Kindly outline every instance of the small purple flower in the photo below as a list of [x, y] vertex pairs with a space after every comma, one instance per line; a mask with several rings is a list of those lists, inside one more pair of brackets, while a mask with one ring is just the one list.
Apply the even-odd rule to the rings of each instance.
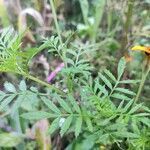
[[59, 64], [55, 70], [51, 72], [49, 76], [47, 78], [47, 82], [51, 82], [52, 79], [55, 78], [55, 77], [59, 71], [61, 71], [64, 66], [64, 63], [60, 63], [62, 64]]

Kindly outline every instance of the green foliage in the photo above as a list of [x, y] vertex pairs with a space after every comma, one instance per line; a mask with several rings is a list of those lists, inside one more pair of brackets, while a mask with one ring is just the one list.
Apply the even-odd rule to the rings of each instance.
[[[67, 48], [67, 41], [62, 45], [60, 44], [59, 39], [60, 38], [56, 37], [53, 36], [49, 39], [45, 39], [44, 43], [45, 44], [41, 45], [40, 49], [47, 48], [49, 48], [48, 52], [57, 52], [57, 53], [64, 63], [65, 64], [65, 68], [62, 71], [62, 73], [69, 75], [71, 75], [72, 73], [73, 76], [77, 74], [83, 75], [87, 77], [92, 69], [92, 67], [90, 66], [88, 57], [87, 57], [90, 52], [89, 49], [83, 48], [79, 45], [80, 46], [72, 45], [71, 48]], [[79, 48], [80, 47], [82, 48]]]
[[[5, 99], [5, 93], [1, 91], [1, 107], [8, 106], [13, 99], [19, 94], [22, 95], [23, 92], [31, 92], [31, 95], [37, 94], [43, 103], [45, 110], [38, 111], [34, 110], [21, 114], [21, 118], [32, 120], [38, 120], [48, 118], [52, 120], [51, 124], [47, 132], [53, 135], [60, 128], [60, 135], [63, 136], [69, 132], [74, 132], [76, 139], [81, 135], [88, 134], [84, 139], [88, 141], [93, 136], [96, 143], [107, 145], [108, 144], [117, 143], [119, 146], [121, 141], [122, 142], [127, 138], [131, 147], [136, 147], [139, 142], [138, 138], [142, 138], [141, 142], [139, 147], [147, 146], [150, 140], [145, 140], [147, 135], [143, 135], [141, 128], [145, 128], [146, 132], [149, 132], [148, 129], [150, 125], [150, 122], [148, 118], [150, 110], [141, 103], [133, 106], [133, 102], [132, 98], [136, 94], [128, 89], [127, 89], [122, 86], [120, 88], [121, 77], [123, 74], [126, 63], [122, 57], [118, 65], [118, 77], [116, 77], [108, 70], [104, 70], [104, 73], [100, 73], [97, 78], [93, 82], [89, 74], [89, 79], [85, 78], [81, 80], [80, 100], [76, 100], [72, 94], [73, 93], [66, 93], [66, 96], [62, 96], [56, 93], [52, 93], [49, 95], [45, 96], [39, 93], [39, 95], [36, 90], [33, 91], [27, 90], [27, 87], [24, 81], [21, 81], [19, 87], [20, 91], [17, 93], [18, 90], [10, 83], [6, 82], [5, 85], [5, 89], [12, 94]], [[12, 107], [13, 112], [17, 106], [17, 108], [21, 107], [18, 97]], [[125, 83], [131, 82], [136, 83], [132, 80], [128, 81]]]
[[14, 147], [18, 145], [22, 140], [24, 138], [23, 135], [20, 135], [16, 133], [3, 133], [1, 134], [0, 135], [0, 140], [1, 138], [0, 143], [0, 147]]
[[[44, 1], [40, 0], [28, 1], [23, 1], [17, 0], [14, 2], [10, 1], [0, 0], [0, 72], [4, 72], [0, 76], [1, 81], [0, 92], [0, 149], [28, 149], [38, 149], [39, 144], [46, 148], [49, 145], [53, 145], [52, 149], [81, 150], [113, 149], [117, 150], [121, 149], [134, 150], [149, 150], [150, 144], [150, 124], [149, 93], [149, 78], [147, 78], [147, 82], [143, 89], [143, 93], [138, 102], [135, 97], [139, 97], [140, 92], [136, 92], [140, 80], [141, 72], [139, 65], [144, 55], [137, 55], [131, 63], [126, 64], [126, 60], [123, 56], [118, 63], [118, 67], [115, 66], [117, 59], [135, 43], [141, 45], [149, 47], [149, 28], [150, 30], [148, 8], [149, 0], [145, 0], [141, 2], [130, 0], [126, 1], [110, 0], [56, 0]], [[31, 72], [38, 76], [38, 73], [48, 72], [54, 69], [53, 73], [55, 74], [55, 66], [58, 62], [62, 62], [64, 66], [55, 79], [50, 83], [44, 82], [44, 76], [40, 79], [31, 75]], [[15, 29], [19, 28], [19, 35], [12, 27], [2, 28], [11, 24]], [[68, 28], [72, 30], [72, 25], [76, 32], [70, 35]], [[35, 82], [39, 85], [33, 88], [30, 80]], [[32, 59], [37, 54], [39, 54], [38, 61], [36, 58]], [[45, 37], [41, 45], [41, 36]], [[16, 73], [18, 76], [11, 76], [11, 73]], [[39, 13], [33, 8], [34, 4]], [[30, 29], [25, 31], [28, 24]], [[9, 79], [5, 81], [5, 74]], [[40, 65], [44, 65], [44, 69], [40, 67]], [[47, 34], [52, 37], [46, 38]], [[56, 13], [59, 13], [58, 17]]]
[[22, 35], [18, 35], [13, 29], [14, 28], [9, 27], [7, 28], [5, 28], [1, 34], [0, 41], [0, 71], [3, 72], [12, 72], [22, 74], [27, 72], [28, 70], [28, 66], [27, 68], [30, 59], [41, 50], [36, 48], [29, 49], [25, 51], [21, 50], [21, 42], [23, 34]]
[[89, 12], [90, 3], [91, 3], [93, 2], [88, 2], [88, 0], [79, 0], [82, 13], [83, 19], [85, 24], [79, 24], [78, 27], [79, 31], [86, 31], [86, 33], [88, 33], [93, 43], [94, 42], [95, 42], [97, 38], [98, 34], [97, 33], [99, 26], [101, 23], [101, 22], [103, 15], [106, 2], [105, 0], [97, 0], [93, 1], [94, 13], [94, 15], [92, 16], [90, 16], [90, 10]]
[[[84, 47], [80, 44], [68, 43], [68, 39], [63, 44], [57, 36], [45, 39], [42, 45], [37, 48], [23, 49], [21, 46], [22, 35], [18, 35], [12, 28], [5, 28], [1, 34], [0, 41], [0, 72], [11, 72], [16, 73], [33, 80], [42, 85], [46, 86], [46, 88], [42, 89], [28, 86], [24, 79], [17, 86], [9, 82], [4, 82], [4, 90], [0, 92], [0, 113], [2, 113], [2, 118], [6, 114], [11, 114], [11, 116], [20, 116], [16, 119], [18, 124], [19, 120], [23, 120], [23, 125], [29, 126], [28, 122], [33, 123], [38, 120], [47, 119], [50, 123], [47, 133], [52, 136], [58, 133], [63, 137], [68, 134], [72, 134], [75, 137], [73, 142], [69, 145], [72, 149], [73, 145], [78, 145], [76, 149], [94, 149], [102, 145], [106, 147], [117, 145], [117, 147], [122, 148], [122, 144], [126, 143], [126, 149], [145, 149], [149, 148], [150, 142], [149, 138], [150, 132], [149, 128], [150, 126], [150, 109], [143, 104], [145, 103], [135, 103], [134, 98], [136, 95], [134, 88], [131, 91], [131, 86], [140, 80], [125, 80], [123, 76], [126, 66], [126, 62], [125, 58], [121, 58], [118, 64], [116, 74], [113, 74], [110, 70], [106, 69], [95, 77], [92, 74], [93, 68], [90, 64], [90, 60], [92, 49], [96, 44], [91, 48]], [[28, 71], [28, 64], [33, 57], [42, 50], [47, 50], [52, 55], [57, 55], [65, 65], [61, 72], [62, 79], [59, 83], [63, 90], [58, 89], [54, 86], [49, 84], [30, 75]], [[0, 138], [5, 139], [0, 141], [0, 146], [6, 147], [15, 146], [21, 142], [23, 138], [22, 134], [17, 136], [11, 133], [1, 134], [0, 132]], [[102, 0], [100, 5], [96, 5], [96, 20], [94, 31], [94, 39], [96, 39], [96, 32], [102, 16], [105, 2]], [[85, 22], [87, 22], [88, 9], [83, 13]], [[88, 1], [80, 1], [82, 10], [84, 5], [88, 5]], [[21, 126], [16, 129], [17, 131], [21, 130]], [[102, 6], [100, 14], [97, 13]], [[79, 141], [81, 141], [81, 145], [79, 145]], [[24, 137], [28, 138], [25, 134]]]
[[[15, 113], [16, 110], [21, 107], [22, 108], [25, 110], [34, 110], [38, 105], [38, 97], [37, 97], [39, 94], [36, 88], [32, 87], [28, 90], [26, 84], [24, 80], [22, 80], [19, 85], [19, 90], [16, 89], [14, 85], [6, 81], [4, 85], [6, 92], [0, 91], [0, 111], [9, 111], [7, 110], [11, 109], [12, 113]], [[10, 109], [9, 107], [7, 106], [10, 106]]]
[[82, 11], [84, 22], [86, 24], [88, 24], [88, 18], [89, 8], [89, 4], [87, 0], [79, 0], [81, 9]]
[[[50, 112], [31, 112], [22, 114], [22, 117], [28, 119], [33, 119], [50, 118], [56, 118], [51, 124], [50, 128], [49, 129], [49, 133], [51, 133], [52, 134], [56, 129], [60, 127], [61, 128], [60, 133], [62, 137], [67, 131], [70, 127], [71, 125], [75, 123], [74, 132], [75, 130], [75, 135], [78, 136], [81, 131], [82, 123], [83, 119], [83, 115], [80, 107], [77, 103], [77, 101], [70, 95], [69, 95], [63, 100], [59, 95], [55, 94], [50, 98], [56, 99], [58, 104], [60, 104], [57, 106], [56, 104], [45, 97], [41, 97], [41, 99], [45, 105], [46, 106], [49, 108]], [[88, 117], [87, 115], [86, 117]]]

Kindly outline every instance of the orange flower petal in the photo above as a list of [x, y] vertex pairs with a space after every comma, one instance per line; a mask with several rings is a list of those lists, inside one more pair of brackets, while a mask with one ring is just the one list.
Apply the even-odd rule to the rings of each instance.
[[149, 54], [150, 54], [150, 47], [138, 46], [133, 46], [135, 47], [131, 48], [131, 50], [139, 51], [143, 51]]
[[124, 56], [125, 56], [126, 63], [127, 62], [131, 62], [133, 59], [133, 57], [126, 53]]

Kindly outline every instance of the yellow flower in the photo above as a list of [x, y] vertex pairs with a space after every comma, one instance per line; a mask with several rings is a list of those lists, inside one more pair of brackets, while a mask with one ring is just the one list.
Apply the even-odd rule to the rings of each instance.
[[149, 55], [150, 53], [150, 47], [140, 46], [134, 46], [134, 47], [130, 49], [132, 50], [139, 51], [143, 51], [147, 54]]

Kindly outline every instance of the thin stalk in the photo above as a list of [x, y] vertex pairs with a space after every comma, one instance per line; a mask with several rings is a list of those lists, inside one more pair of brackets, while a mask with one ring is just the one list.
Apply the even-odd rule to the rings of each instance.
[[148, 67], [146, 71], [142, 73], [142, 77], [140, 85], [135, 99], [134, 104], [136, 104], [140, 96], [145, 82], [148, 75], [150, 71], [150, 64], [149, 62]]
[[54, 90], [58, 93], [62, 95], [65, 95], [65, 91], [64, 93], [63, 91], [59, 89], [54, 86], [47, 83], [31, 75], [25, 75], [26, 78], [27, 76], [27, 78], [32, 80], [36, 82], [49, 88], [50, 89]]
[[[63, 42], [62, 41], [61, 34], [58, 22], [57, 17], [57, 16], [54, 4], [53, 0], [49, 0], [50, 2], [51, 7], [53, 16], [54, 17], [54, 21], [56, 28], [59, 40], [61, 47], [63, 47]], [[65, 64], [65, 67], [67, 67], [67, 64], [65, 60], [66, 60], [66, 52], [65, 49], [62, 53], [62, 56], [60, 53], [59, 55], [62, 59]]]
[[118, 85], [120, 80], [121, 76], [119, 77], [118, 78], [115, 84], [108, 97], [112, 97], [111, 96]]
[[95, 43], [97, 36], [99, 26], [101, 22], [104, 10], [106, 1], [104, 0], [99, 0], [97, 4], [95, 9], [95, 13], [94, 20], [95, 20], [94, 24], [92, 28], [92, 33], [91, 37], [92, 43]]
[[52, 12], [54, 19], [54, 21], [56, 28], [59, 39], [61, 46], [63, 44], [62, 41], [61, 34], [60, 33], [60, 29], [58, 24], [56, 12], [53, 0], [50, 0], [50, 4], [51, 6]]
[[134, 4], [135, 0], [128, 0], [128, 9], [126, 13], [126, 20], [124, 24], [124, 33], [122, 41], [122, 45], [121, 49], [126, 50], [126, 46], [128, 45], [128, 36], [129, 30], [131, 27], [132, 16], [133, 12]]
[[131, 24], [132, 17], [134, 5], [134, 1], [136, 0], [128, 0], [128, 10], [126, 14], [126, 21], [124, 26], [126, 34], [127, 34]]
[[110, 93], [108, 97], [112, 97], [111, 96], [113, 93], [115, 89], [118, 85], [119, 84], [119, 80], [117, 80], [116, 83]]

